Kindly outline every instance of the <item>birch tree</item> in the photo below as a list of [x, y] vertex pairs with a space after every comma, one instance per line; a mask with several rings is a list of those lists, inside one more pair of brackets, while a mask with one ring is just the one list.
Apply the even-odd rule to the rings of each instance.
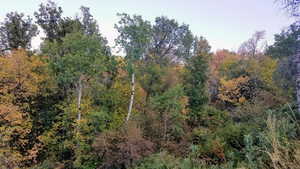
[[126, 55], [125, 57], [127, 65], [127, 70], [131, 78], [131, 94], [128, 109], [128, 113], [126, 118], [126, 122], [128, 122], [130, 118], [132, 110], [134, 100], [135, 86], [135, 72], [136, 63], [140, 60], [145, 57], [151, 38], [150, 33], [151, 35], [151, 24], [140, 16], [136, 15], [131, 16], [127, 14], [123, 13], [124, 14], [118, 14], [121, 18], [119, 22], [114, 26], [120, 34], [116, 40], [117, 45], [119, 45], [124, 51]]
[[67, 36], [61, 40], [64, 42], [60, 43], [54, 42], [54, 44], [49, 44], [48, 48], [44, 51], [48, 51], [50, 55], [58, 55], [64, 52], [63, 56], [56, 57], [50, 61], [52, 69], [56, 76], [59, 86], [65, 86], [64, 88], [72, 91], [76, 90], [77, 100], [77, 110], [78, 108], [77, 120], [81, 120], [81, 102], [85, 86], [89, 79], [93, 78], [97, 75], [101, 74], [105, 69], [104, 62], [103, 64], [104, 57], [103, 50], [97, 37], [91, 36], [86, 35], [80, 32], [76, 32], [67, 35]]

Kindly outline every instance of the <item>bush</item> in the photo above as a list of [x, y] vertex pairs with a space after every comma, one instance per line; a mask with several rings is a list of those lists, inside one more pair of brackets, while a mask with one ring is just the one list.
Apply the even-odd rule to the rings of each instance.
[[129, 124], [126, 129], [126, 131], [112, 131], [103, 133], [97, 137], [93, 145], [94, 151], [102, 161], [102, 165], [99, 167], [106, 169], [116, 169], [114, 168], [123, 169], [128, 168], [132, 166], [136, 162], [149, 155], [154, 152], [154, 144], [150, 141], [143, 138], [142, 134], [139, 128], [138, 128], [133, 124]]
[[243, 151], [245, 147], [244, 136], [248, 134], [255, 129], [247, 124], [243, 124], [228, 122], [216, 129], [212, 130], [208, 128], [200, 128], [194, 129], [192, 139], [193, 137], [193, 143], [199, 147], [197, 153], [198, 153], [197, 158], [204, 160], [207, 164], [221, 164], [231, 159], [235, 167], [239, 162], [242, 162], [245, 158]]
[[174, 169], [178, 167], [180, 163], [179, 162], [174, 156], [170, 155], [169, 154], [165, 152], [160, 152], [162, 153], [155, 154], [141, 161], [134, 169]]
[[277, 119], [276, 116], [270, 113], [266, 121], [267, 130], [261, 132], [252, 134], [245, 137], [246, 151], [246, 155], [248, 163], [250, 167], [261, 168], [284, 169], [297, 168], [300, 164], [300, 145], [298, 141], [294, 141], [288, 138], [291, 130], [295, 130], [295, 125], [284, 118], [280, 119]]
[[192, 115], [189, 115], [189, 120], [190, 124], [194, 124], [192, 126], [198, 127], [202, 126], [203, 127], [213, 128], [217, 128], [223, 125], [228, 119], [229, 121], [229, 117], [228, 113], [217, 109], [211, 106], [204, 106], [202, 110], [203, 111], [201, 111], [197, 113], [194, 112]]
[[[222, 165], [215, 165], [207, 164], [204, 162], [200, 160], [193, 160], [193, 159], [188, 157], [188, 158], [183, 159], [181, 158], [177, 158], [165, 152], [161, 152], [157, 154], [156, 154], [144, 159], [137, 164], [133, 169], [237, 169], [233, 167], [231, 163], [229, 163]], [[242, 169], [244, 168], [239, 168]]]

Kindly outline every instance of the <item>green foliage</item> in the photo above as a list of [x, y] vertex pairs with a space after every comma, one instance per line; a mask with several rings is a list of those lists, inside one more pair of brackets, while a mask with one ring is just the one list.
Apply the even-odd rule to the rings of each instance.
[[180, 24], [174, 19], [170, 19], [164, 16], [155, 18], [155, 23], [152, 27], [152, 35], [151, 33], [152, 40], [150, 46], [150, 55], [146, 56], [146, 60], [152, 60], [154, 55], [154, 62], [161, 65], [161, 66], [169, 64], [174, 62], [176, 63], [179, 61], [185, 60], [191, 57], [192, 53], [191, 52], [193, 45], [194, 40], [191, 32], [188, 25], [184, 24]]
[[[238, 53], [221, 50], [212, 55], [210, 45], [204, 37], [194, 37], [188, 25], [164, 16], [156, 17], [153, 24], [138, 15], [118, 14], [120, 21], [114, 26], [119, 34], [115, 44], [124, 51], [125, 57], [112, 55], [106, 39], [102, 36], [97, 22], [90, 12], [90, 8], [82, 6], [77, 17], [63, 17], [63, 10], [52, 1], [40, 5], [38, 11], [34, 13], [38, 25], [45, 31], [46, 36], [41, 46], [39, 55], [30, 51], [30, 41], [37, 34], [37, 29], [30, 18], [21, 13], [9, 13], [0, 26], [0, 47], [2, 51], [0, 58], [0, 168], [67, 169], [126, 169], [130, 168], [139, 169], [249, 169], [282, 169], [300, 168], [300, 132], [299, 123], [300, 115], [296, 110], [297, 106], [289, 103], [293, 101], [295, 73], [293, 55], [297, 52], [299, 28], [295, 23], [280, 34], [275, 35], [275, 43], [267, 48], [266, 53], [259, 47], [264, 36], [264, 31], [257, 32], [242, 45]], [[130, 75], [137, 78], [133, 84], [127, 83]], [[131, 114], [130, 121], [124, 121], [127, 114]]]
[[184, 93], [183, 88], [179, 85], [169, 89], [161, 95], [156, 96], [152, 98], [151, 104], [152, 104], [154, 110], [158, 111], [159, 115], [159, 119], [163, 124], [162, 132], [164, 140], [168, 140], [170, 138], [177, 139], [181, 136], [183, 135], [183, 122], [185, 118], [184, 114], [182, 114], [182, 109], [183, 111], [184, 105], [183, 101]]
[[69, 88], [80, 79], [81, 76], [84, 76], [85, 80], [93, 77], [97, 74], [101, 74], [105, 69], [104, 60], [104, 51], [100, 44], [101, 44], [97, 38], [93, 36], [89, 36], [85, 35], [80, 32], [76, 32], [67, 35], [63, 40], [62, 44], [57, 42], [45, 44], [44, 48], [44, 52], [53, 57], [50, 60], [50, 66], [57, 80], [59, 85], [64, 87], [65, 91]]
[[219, 72], [222, 77], [227, 77], [225, 78], [230, 79], [237, 78], [243, 75], [247, 75], [248, 77], [249, 73], [247, 71], [246, 67], [249, 63], [248, 62], [244, 60], [240, 60], [236, 58], [232, 58], [228, 57], [230, 58], [226, 58], [224, 62], [220, 65]]
[[235, 158], [232, 160], [240, 160], [243, 158], [243, 154], [239, 151], [245, 148], [244, 140], [244, 136], [251, 132], [255, 131], [255, 130], [251, 125], [247, 124], [230, 124], [230, 123], [228, 124], [222, 128], [218, 129], [215, 134], [218, 137], [224, 142], [227, 153], [235, 153], [233, 158]]
[[162, 152], [155, 154], [141, 161], [134, 169], [183, 169], [234, 169], [234, 168], [230, 163], [223, 165], [211, 165], [205, 164], [205, 163], [198, 160], [196, 161], [192, 161], [191, 158], [185, 158], [183, 159], [174, 157], [166, 152]]
[[296, 70], [294, 64], [292, 63], [293, 57], [286, 57], [288, 58], [283, 58], [278, 61], [278, 66], [274, 74], [274, 81], [276, 82], [276, 86], [283, 90], [285, 96], [287, 96], [294, 100], [295, 96], [295, 84], [296, 86], [295, 79], [295, 75], [294, 77]]
[[226, 123], [230, 118], [229, 119], [229, 114], [226, 112], [222, 111], [210, 106], [204, 106], [201, 111], [193, 113], [194, 117], [193, 121], [195, 122], [195, 126], [199, 126], [208, 128], [212, 129], [220, 127]]
[[34, 14], [37, 20], [37, 24], [45, 31], [47, 39], [48, 40], [51, 42], [55, 41], [56, 40], [60, 40], [61, 37], [62, 39], [61, 32], [61, 25], [60, 25], [63, 19], [62, 18], [62, 8], [57, 6], [55, 2], [49, 0], [46, 4], [40, 4], [40, 6], [38, 12], [35, 12]]
[[32, 24], [32, 19], [30, 16], [26, 16], [25, 19], [23, 13], [12, 12], [7, 14], [5, 19], [4, 20], [0, 25], [0, 49], [1, 51], [18, 49], [20, 47], [26, 49], [30, 49], [31, 47], [31, 41], [33, 37], [37, 35], [37, 27], [33, 22]]
[[119, 14], [117, 15], [121, 17], [121, 19], [118, 24], [115, 25], [115, 27], [120, 34], [118, 38], [116, 39], [116, 43], [122, 47], [125, 51], [126, 53], [126, 57], [128, 64], [128, 68], [129, 72], [133, 72], [134, 68], [132, 64], [144, 56], [145, 53], [150, 41], [151, 26], [149, 22], [144, 20], [141, 16], [135, 15], [131, 17], [130, 15], [123, 13], [124, 14]]
[[[111, 55], [111, 52], [109, 46], [107, 46], [107, 40], [101, 35], [97, 21], [95, 20], [90, 12], [90, 8], [88, 7], [82, 6], [80, 7], [81, 13], [81, 18], [77, 18], [73, 19], [75, 21], [80, 22], [76, 24], [80, 26], [79, 29], [74, 29], [78, 31], [78, 30], [82, 31], [85, 35], [92, 36], [93, 36], [99, 40], [100, 44], [103, 49], [103, 53], [106, 55]], [[70, 31], [66, 33], [71, 33], [75, 31]]]
[[134, 168], [135, 169], [148, 169], [152, 168], [155, 169], [176, 168], [179, 164], [179, 163], [176, 158], [170, 155], [165, 152], [164, 152], [157, 154], [150, 157], [142, 161], [140, 165]]
[[299, 45], [299, 40], [298, 38], [300, 31], [298, 23], [295, 23], [291, 25], [290, 24], [289, 28], [283, 31], [279, 34], [275, 34], [275, 40], [274, 44], [270, 46], [267, 50], [267, 54], [271, 56], [273, 58], [277, 58], [278, 60], [278, 66], [277, 66], [274, 78], [277, 85], [279, 87], [284, 90], [284, 95], [289, 97], [293, 99], [295, 95], [295, 75], [297, 70], [296, 69], [294, 62], [293, 63], [295, 56], [296, 52]]
[[150, 63], [146, 63], [142, 65], [141, 65], [139, 69], [138, 70], [138, 75], [140, 83], [142, 87], [146, 92], [147, 93], [146, 97], [146, 101], [149, 101], [149, 98], [155, 96], [155, 94], [163, 93], [163, 89], [164, 85], [163, 80], [165, 74], [166, 76], [166, 69], [162, 67], [161, 68], [158, 64]]
[[252, 168], [277, 168], [281, 166], [284, 168], [293, 168], [299, 165], [298, 149], [299, 143], [289, 141], [289, 139], [294, 138], [295, 130], [298, 130], [297, 122], [291, 121], [290, 117], [279, 118], [270, 111], [266, 121], [266, 125], [267, 129], [263, 131], [256, 133], [249, 133], [249, 135], [245, 135], [244, 139], [246, 146], [245, 153], [248, 165]]
[[279, 59], [295, 55], [296, 54], [296, 50], [299, 43], [298, 37], [300, 33], [299, 25], [297, 23], [293, 23], [295, 24], [290, 25], [288, 29], [287, 30], [283, 30], [280, 34], [276, 34], [274, 35], [275, 41], [273, 45], [269, 46], [266, 52], [266, 54], [273, 57], [274, 58], [279, 58]]
[[82, 111], [83, 117], [79, 123], [79, 127], [75, 122], [77, 112], [76, 103], [70, 103], [70, 105], [61, 105], [64, 113], [57, 116], [55, 120], [56, 122], [51, 129], [45, 132], [40, 138], [45, 146], [47, 151], [43, 153], [47, 156], [49, 160], [55, 161], [57, 165], [66, 166], [68, 165], [75, 168], [95, 168], [95, 166], [99, 165], [99, 160], [96, 155], [92, 153], [92, 145], [94, 138], [98, 133], [103, 131], [108, 128], [107, 126], [107, 122], [109, 119], [108, 113], [102, 111], [98, 111], [91, 108], [93, 107], [88, 99], [84, 99], [82, 106]]
[[[122, 81], [118, 78], [113, 85], [108, 89], [103, 88], [105, 87], [100, 88], [98, 83], [94, 84], [91, 93], [95, 105], [101, 107], [101, 109], [106, 111], [107, 113], [108, 111], [107, 118], [105, 123], [107, 126], [107, 128], [119, 128], [123, 123], [127, 112], [128, 100], [129, 95], [130, 91], [127, 81]], [[140, 96], [136, 96], [137, 98]]]
[[209, 49], [210, 51], [210, 47], [207, 42], [202, 36], [199, 41], [195, 42], [197, 43], [197, 47], [195, 53], [195, 55], [188, 60], [188, 63], [186, 67], [187, 71], [185, 77], [185, 90], [188, 97], [189, 97], [188, 106], [191, 112], [189, 115], [190, 117], [191, 123], [196, 123], [195, 119], [197, 119], [197, 113], [201, 111], [202, 107], [208, 102], [208, 99], [206, 91], [206, 85], [208, 77], [208, 60], [210, 56]]
[[182, 87], [179, 85], [168, 90], [162, 95], [157, 96], [153, 98], [152, 103], [152, 104], [156, 110], [157, 110], [160, 112], [180, 112], [182, 108], [182, 106], [180, 102], [181, 97], [185, 96], [184, 95], [184, 93]]
[[193, 134], [193, 144], [197, 147], [196, 156], [203, 160], [205, 163], [214, 164], [223, 164], [227, 161], [231, 161], [235, 167], [239, 162], [242, 162], [245, 158], [243, 151], [242, 151], [245, 147], [244, 140], [244, 136], [252, 131], [252, 127], [246, 124], [234, 124], [231, 122], [226, 122], [221, 125], [217, 128], [213, 127], [214, 128], [206, 128], [202, 127], [200, 128], [194, 129]]

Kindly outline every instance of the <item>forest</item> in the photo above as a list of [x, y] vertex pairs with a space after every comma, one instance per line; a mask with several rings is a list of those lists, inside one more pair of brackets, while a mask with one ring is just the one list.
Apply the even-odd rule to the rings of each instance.
[[[300, 23], [296, 22], [274, 35], [275, 42], [269, 46], [265, 44], [265, 31], [254, 31], [253, 35], [244, 41], [236, 52], [225, 49], [213, 52], [207, 38], [193, 34], [188, 25], [167, 16], [158, 16], [153, 23], [138, 15], [118, 13], [119, 22], [114, 25], [119, 34], [115, 41], [115, 47], [120, 53], [114, 53], [106, 38], [100, 33], [101, 27], [91, 13], [89, 7], [81, 6], [76, 17], [65, 16], [62, 8], [55, 2], [50, 0], [38, 5], [32, 16], [17, 12], [8, 12], [0, 24], [0, 169], [7, 169], [300, 169]], [[281, 5], [293, 17], [299, 17], [300, 1], [282, 0]], [[42, 30], [45, 34], [39, 49], [33, 49], [31, 42]]]

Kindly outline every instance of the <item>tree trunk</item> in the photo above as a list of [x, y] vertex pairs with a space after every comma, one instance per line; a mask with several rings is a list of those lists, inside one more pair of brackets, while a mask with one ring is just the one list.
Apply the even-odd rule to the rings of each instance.
[[135, 90], [135, 75], [136, 74], [132, 73], [131, 80], [131, 96], [129, 105], [128, 112], [126, 119], [126, 122], [128, 122], [131, 115], [134, 98]]
[[296, 74], [295, 78], [296, 82], [296, 91], [297, 101], [298, 113], [300, 113], [300, 46], [299, 49], [298, 49], [294, 59], [294, 63], [296, 68]]
[[78, 94], [77, 101], [78, 115], [77, 119], [78, 121], [81, 120], [81, 105], [82, 91], [82, 79], [83, 81], [82, 76], [80, 76], [78, 83], [77, 90]]

